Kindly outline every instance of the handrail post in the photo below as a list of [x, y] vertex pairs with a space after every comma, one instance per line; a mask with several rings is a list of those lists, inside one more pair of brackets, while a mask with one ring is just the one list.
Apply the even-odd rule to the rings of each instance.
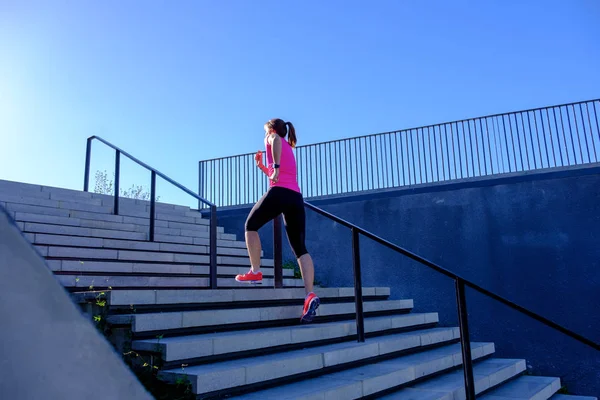
[[217, 206], [213, 205], [210, 208], [210, 269], [210, 289], [217, 289]]
[[352, 236], [352, 245], [353, 267], [354, 280], [355, 298], [356, 320], [358, 342], [365, 342], [364, 319], [361, 274], [359, 242], [359, 231], [355, 228], [351, 228]]
[[119, 215], [119, 204], [120, 182], [120, 151], [116, 149], [115, 160], [115, 173], [114, 196], [114, 215]]
[[273, 237], [274, 259], [274, 288], [283, 288], [282, 253], [282, 234], [281, 219], [281, 215], [278, 215], [273, 221]]
[[90, 170], [91, 156], [92, 144], [93, 138], [87, 138], [86, 151], [85, 169], [84, 174], [84, 191], [87, 192], [89, 191], [89, 178]]
[[150, 222], [149, 241], [153, 242], [155, 234], [155, 223], [156, 191], [156, 172], [152, 169], [151, 178], [151, 188], [150, 211]]
[[474, 383], [472, 359], [471, 349], [468, 325], [468, 317], [465, 292], [465, 285], [463, 280], [457, 278], [455, 281], [456, 290], [457, 308], [459, 321], [461, 345], [463, 364], [466, 400], [475, 400], [475, 387]]
[[[199, 164], [199, 170], [198, 175], [199, 173], [199, 179], [198, 194], [200, 198], [204, 198], [204, 165], [202, 161], [200, 161]], [[200, 199], [198, 199], [198, 210], [200, 210], [205, 207], [204, 206]]]

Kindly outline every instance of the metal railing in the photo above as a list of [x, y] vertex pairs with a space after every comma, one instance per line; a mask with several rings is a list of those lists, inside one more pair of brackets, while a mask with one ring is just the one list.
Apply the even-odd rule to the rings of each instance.
[[[434, 263], [380, 237], [362, 228], [309, 203], [305, 201], [305, 207], [351, 230], [352, 239], [352, 252], [354, 283], [357, 337], [358, 342], [365, 342], [363, 301], [359, 244], [360, 234], [384, 246], [440, 273], [452, 279], [455, 284], [456, 298], [464, 376], [466, 400], [475, 400], [475, 386], [473, 374], [473, 367], [470, 343], [468, 318], [465, 288], [468, 287], [517, 311], [534, 319], [549, 327], [562, 333], [600, 352], [600, 344], [593, 341], [562, 326], [482, 287]], [[274, 238], [281, 240], [281, 224], [274, 224]], [[281, 244], [274, 246], [275, 258], [281, 260]], [[279, 276], [281, 276], [282, 263], [275, 263], [275, 270], [279, 269]]]
[[146, 164], [109, 142], [97, 136], [92, 136], [87, 139], [85, 168], [84, 179], [84, 191], [89, 192], [89, 183], [92, 143], [94, 139], [98, 140], [107, 146], [115, 150], [115, 171], [114, 194], [114, 205], [113, 210], [115, 215], [119, 215], [120, 172], [120, 157], [123, 155], [151, 172], [150, 214], [149, 233], [149, 241], [153, 242], [155, 238], [156, 200], [156, 177], [158, 176], [198, 200], [199, 204], [207, 205], [210, 209], [209, 245], [210, 257], [210, 289], [217, 289], [217, 209], [216, 205], [200, 196], [152, 167]]
[[[301, 146], [295, 149], [299, 184], [306, 199], [323, 196], [375, 190], [541, 169], [597, 162], [600, 151], [600, 125], [598, 115], [600, 111], [600, 99], [494, 115], [371, 135]], [[268, 181], [254, 164], [254, 152], [235, 156], [199, 161], [199, 194], [220, 206], [234, 206], [255, 203], [267, 189]]]

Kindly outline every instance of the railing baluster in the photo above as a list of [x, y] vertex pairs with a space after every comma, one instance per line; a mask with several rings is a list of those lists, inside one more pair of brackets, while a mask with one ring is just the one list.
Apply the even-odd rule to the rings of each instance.
[[[444, 133], [445, 137], [447, 162], [448, 173], [448, 177], [450, 180], [452, 179], [450, 163], [450, 155], [448, 138], [447, 125], [449, 124], [444, 124]], [[452, 153], [454, 156], [454, 151]]]
[[[531, 170], [531, 166], [528, 151], [528, 146], [526, 141], [526, 137], [525, 130], [523, 114], [521, 113], [520, 113], [522, 125], [523, 138], [525, 146], [526, 160], [527, 160], [528, 170]], [[531, 140], [532, 150], [534, 161], [534, 169], [535, 167], [535, 152], [533, 148], [533, 140]], [[517, 127], [517, 132], [518, 130], [518, 121], [515, 115], [515, 120]], [[531, 137], [531, 133], [530, 131], [530, 135]]]
[[593, 104], [595, 119], [597, 128], [597, 132], [599, 140], [600, 140], [600, 128], [598, 114], [596, 108], [596, 102], [591, 103]]
[[[491, 148], [491, 139], [489, 131], [488, 120], [489, 119], [485, 118], [485, 127], [486, 125], [485, 132], [485, 136], [487, 137], [488, 141], [488, 150], [490, 161], [490, 170], [492, 175], [494, 174], [494, 170], [492, 153]], [[483, 127], [481, 127], [482, 131], [482, 135], [483, 133]], [[494, 147], [496, 147], [496, 143], [494, 143]], [[487, 172], [486, 170], [486, 174], [487, 176]], [[480, 121], [481, 123], [481, 118]]]
[[218, 241], [217, 232], [217, 207], [214, 205], [210, 207], [210, 236], [209, 240], [210, 254], [210, 289], [217, 289], [218, 284], [217, 277], [218, 279], [217, 262], [217, 239]]
[[365, 342], [364, 320], [363, 307], [362, 286], [359, 242], [359, 232], [356, 228], [351, 228], [352, 236], [352, 247], [353, 267], [355, 298], [356, 321], [358, 342]]
[[[567, 140], [566, 138], [566, 134], [562, 112], [562, 107], [559, 107], [559, 112], [561, 123], [561, 128], [563, 132], [563, 136], [565, 137], [565, 148], [567, 155], [567, 162], [570, 166], [572, 164], [571, 163], [568, 150], [568, 144], [566, 144]], [[573, 152], [573, 157], [576, 164], [576, 156], [573, 138], [571, 129], [570, 131], [571, 141]]]
[[[588, 157], [588, 162], [591, 162], [591, 154], [589, 148], [587, 134], [585, 127], [585, 121], [583, 116], [582, 107], [580, 103], [579, 105], [581, 118], [581, 122], [583, 130], [583, 133], [586, 145], [586, 149]], [[577, 124], [575, 109], [574, 111], [575, 119]]]
[[[476, 176], [475, 167], [475, 159], [473, 150], [472, 137], [471, 129], [470, 120], [466, 120], [467, 125], [469, 140], [469, 144], [471, 152], [471, 158], [472, 172], [472, 176]], [[463, 131], [464, 129], [464, 122], [463, 124]]]
[[593, 133], [593, 127], [591, 121], [590, 111], [587, 102], [586, 104], [586, 111], [588, 118], [588, 122], [590, 130], [590, 138], [592, 143], [592, 147], [594, 151], [594, 158], [596, 162], [598, 161], [596, 148]]
[[93, 138], [87, 138], [86, 149], [85, 169], [84, 174], [84, 191], [87, 192], [89, 191], [89, 182], [90, 172], [91, 156], [92, 144]]
[[475, 400], [475, 386], [474, 381], [471, 348], [469, 335], [468, 318], [465, 291], [465, 283], [459, 278], [455, 279], [456, 292], [457, 308], [460, 332], [461, 350], [462, 354], [466, 400]]
[[120, 182], [120, 151], [116, 149], [115, 158], [115, 171], [114, 194], [114, 215], [119, 215], [119, 204]]
[[[198, 168], [198, 175], [199, 179], [198, 184], [198, 194], [200, 197], [204, 197], [204, 187], [203, 183], [204, 179], [204, 174], [203, 170], [205, 162], [200, 160]], [[203, 209], [202, 205], [201, 200], [198, 199], [198, 209], [199, 211], [202, 207]]]
[[[558, 123], [556, 120], [556, 108], [552, 108], [552, 114], [554, 114], [554, 126], [556, 129], [556, 139], [558, 143], [558, 152], [560, 155], [560, 160], [561, 166], [564, 166], [565, 164], [562, 157], [562, 149], [560, 145], [560, 134], [558, 131]], [[565, 132], [563, 129], [563, 139], [565, 143], [565, 150], [567, 154], [567, 164], [569, 164], [569, 151], [567, 145], [567, 137], [565, 136]], [[546, 118], [548, 121], [548, 129], [551, 133], [550, 137], [552, 140], [552, 129], [550, 125], [550, 115], [546, 109]], [[556, 154], [554, 151], [554, 142], [550, 139], [550, 144], [552, 145], [552, 157], [554, 160], [554, 164], [556, 167]], [[544, 127], [544, 117], [540, 111], [540, 115], [542, 122], [542, 130]]]
[[[483, 119], [479, 118], [481, 137], [482, 135], [482, 148], [484, 163], [484, 168], [485, 176], [487, 176], [488, 175], [487, 170], [486, 149], [485, 151], [485, 139], [487, 135], [487, 131], [485, 135], [484, 136], [482, 120]], [[489, 144], [489, 137], [488, 139], [488, 146]], [[491, 158], [491, 153], [490, 156]]]
[[[511, 163], [511, 159], [509, 154], [508, 139], [507, 133], [506, 130], [506, 125], [504, 120], [504, 116], [502, 116], [502, 122], [505, 140], [506, 149], [509, 172], [512, 172]], [[513, 155], [515, 155], [514, 148], [514, 142], [512, 139], [512, 132], [511, 135], [511, 141], [513, 145]], [[516, 157], [515, 159], [515, 170], [516, 168]]]
[[151, 188], [150, 211], [150, 216], [149, 239], [150, 242], [154, 242], [155, 238], [155, 223], [156, 189], [156, 172], [152, 169], [151, 176]]
[[282, 232], [281, 215], [278, 215], [273, 221], [273, 238], [274, 260], [274, 288], [283, 288], [283, 282], [282, 259]]

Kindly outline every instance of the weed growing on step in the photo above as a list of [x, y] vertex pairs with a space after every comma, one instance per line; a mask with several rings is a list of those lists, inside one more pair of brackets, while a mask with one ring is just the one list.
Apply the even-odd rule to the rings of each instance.
[[[192, 392], [192, 386], [190, 380], [185, 374], [185, 368], [186, 364], [182, 364], [182, 376], [178, 377], [174, 383], [168, 383], [158, 378], [158, 373], [162, 366], [159, 363], [160, 357], [156, 363], [154, 355], [144, 356], [133, 350], [129, 350], [122, 354], [125, 362], [134, 373], [142, 384], [155, 399], [160, 400], [194, 400], [195, 396]], [[159, 334], [158, 338], [156, 350], [160, 350], [160, 340], [163, 336]]]
[[[285, 269], [291, 269], [295, 272], [294, 273], [293, 277], [296, 279], [302, 279], [302, 277], [300, 269], [298, 264], [296, 260], [292, 260], [290, 259], [282, 263], [282, 268]], [[313, 284], [317, 286], [322, 286], [320, 282], [315, 277]]]
[[[97, 170], [95, 174], [95, 185], [94, 192], [101, 194], [114, 195], [114, 189], [113, 180], [108, 178], [108, 174], [106, 170], [103, 171]], [[150, 201], [151, 194], [147, 187], [143, 187], [139, 185], [133, 185], [127, 189], [120, 188], [120, 192], [119, 196], [129, 198]], [[160, 196], [156, 196], [156, 201], [160, 201]]]
[[294, 278], [298, 279], [302, 278], [300, 269], [296, 261], [294, 260], [286, 260], [286, 261], [282, 263], [283, 270], [284, 269], [292, 269], [294, 272]]

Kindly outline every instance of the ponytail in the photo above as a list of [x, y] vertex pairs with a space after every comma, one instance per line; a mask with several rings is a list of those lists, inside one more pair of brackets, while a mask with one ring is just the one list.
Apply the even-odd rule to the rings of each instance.
[[286, 122], [285, 124], [288, 128], [288, 142], [292, 148], [296, 148], [295, 147], [297, 143], [297, 140], [295, 132], [295, 129], [291, 122]]

